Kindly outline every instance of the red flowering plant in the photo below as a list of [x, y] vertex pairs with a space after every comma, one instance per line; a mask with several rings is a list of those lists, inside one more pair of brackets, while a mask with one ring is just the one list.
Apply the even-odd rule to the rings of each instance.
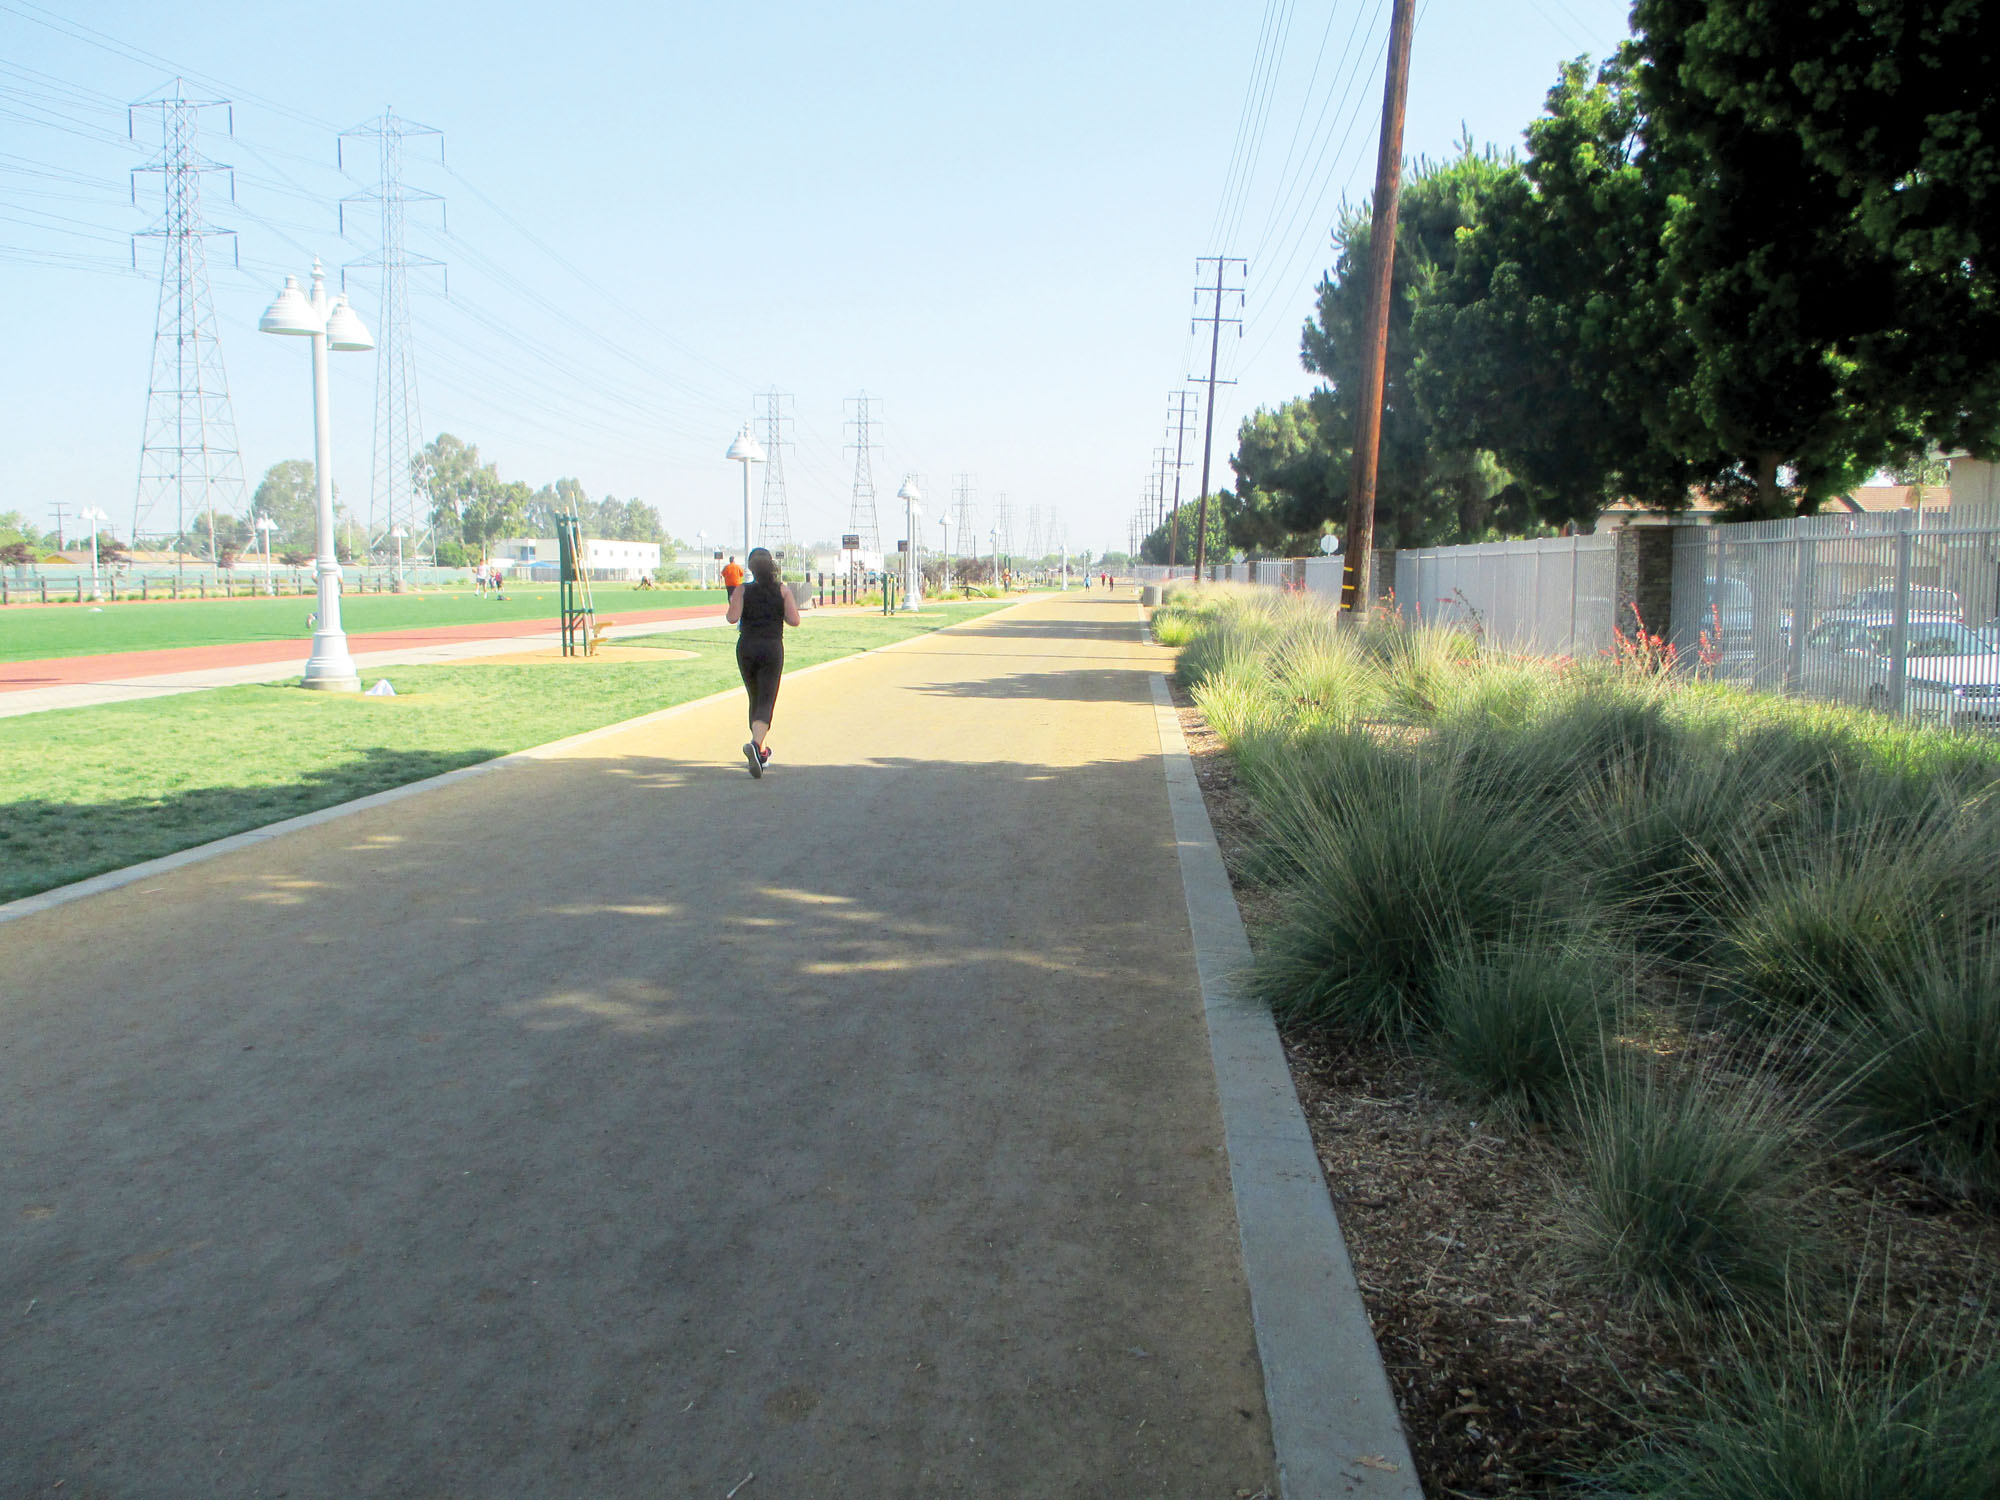
[[1634, 620], [1634, 628], [1630, 634], [1614, 625], [1615, 648], [1604, 653], [1611, 658], [1622, 668], [1640, 675], [1662, 676], [1674, 671], [1680, 657], [1676, 646], [1657, 633], [1648, 632], [1636, 604], [1630, 607]]

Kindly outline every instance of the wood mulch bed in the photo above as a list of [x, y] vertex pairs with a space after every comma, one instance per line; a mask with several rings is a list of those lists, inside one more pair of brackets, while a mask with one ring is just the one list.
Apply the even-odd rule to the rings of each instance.
[[[1308, 1031], [1284, 1037], [1291, 1068], [1426, 1492], [1430, 1496], [1550, 1495], [1642, 1430], [1640, 1423], [1684, 1411], [1715, 1352], [1583, 1278], [1564, 1254], [1561, 1216], [1577, 1169], [1572, 1148], [1557, 1135], [1484, 1122], [1419, 1058]], [[1805, 1229], [1833, 1253], [1867, 1264], [1881, 1326], [1896, 1328], [1956, 1315], [1992, 1321], [2000, 1219], [1946, 1199], [1909, 1173], [1848, 1156], [1826, 1164], [1804, 1211]], [[1176, 686], [1182, 727], [1252, 943], [1275, 910], [1277, 892], [1245, 875], [1259, 820], [1221, 740]]]

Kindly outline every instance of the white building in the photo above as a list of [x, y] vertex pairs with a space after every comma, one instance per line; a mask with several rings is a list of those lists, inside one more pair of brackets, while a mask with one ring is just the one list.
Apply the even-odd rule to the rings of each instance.
[[[584, 537], [582, 567], [592, 581], [635, 581], [656, 571], [661, 563], [661, 544]], [[496, 543], [492, 550], [494, 560], [512, 572], [554, 578], [559, 565], [559, 545], [556, 539], [511, 539]]]

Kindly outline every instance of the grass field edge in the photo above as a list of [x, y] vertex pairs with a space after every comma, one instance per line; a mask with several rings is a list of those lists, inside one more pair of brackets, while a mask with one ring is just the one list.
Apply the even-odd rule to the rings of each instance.
[[[607, 736], [636, 729], [717, 701], [736, 697], [741, 689], [727, 689], [490, 759], [257, 827], [0, 904], [0, 923], [12, 922], [79, 900], [105, 893], [296, 832], [522, 763], [555, 757]], [[868, 647], [801, 668], [786, 675], [795, 678], [883, 652], [997, 616], [1049, 596], [1031, 595], [987, 612], [876, 647]]]

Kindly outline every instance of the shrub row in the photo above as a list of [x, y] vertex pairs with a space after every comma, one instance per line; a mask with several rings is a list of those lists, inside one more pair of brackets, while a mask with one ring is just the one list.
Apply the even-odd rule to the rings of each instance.
[[[1604, 662], [1554, 661], [1491, 653], [1465, 632], [1379, 623], [1340, 629], [1321, 601], [1266, 590], [1179, 591], [1154, 618], [1157, 638], [1180, 647], [1179, 678], [1232, 750], [1265, 828], [1258, 871], [1282, 890], [1279, 914], [1261, 933], [1253, 986], [1285, 1023], [1328, 1026], [1429, 1054], [1459, 1085], [1507, 1114], [1573, 1131], [1582, 1171], [1570, 1220], [1576, 1254], [1599, 1274], [1679, 1317], [1769, 1309], [1813, 1259], [1789, 1208], [1816, 1140], [1905, 1156], [1949, 1193], [2000, 1200], [2000, 752], [1988, 741]], [[1948, 1404], [1961, 1398], [1909, 1376], [1890, 1392], [1896, 1402]], [[1758, 1422], [1797, 1404], [1790, 1389], [1720, 1423]], [[2000, 1419], [1991, 1372], [1984, 1379], [1986, 1418]]]

